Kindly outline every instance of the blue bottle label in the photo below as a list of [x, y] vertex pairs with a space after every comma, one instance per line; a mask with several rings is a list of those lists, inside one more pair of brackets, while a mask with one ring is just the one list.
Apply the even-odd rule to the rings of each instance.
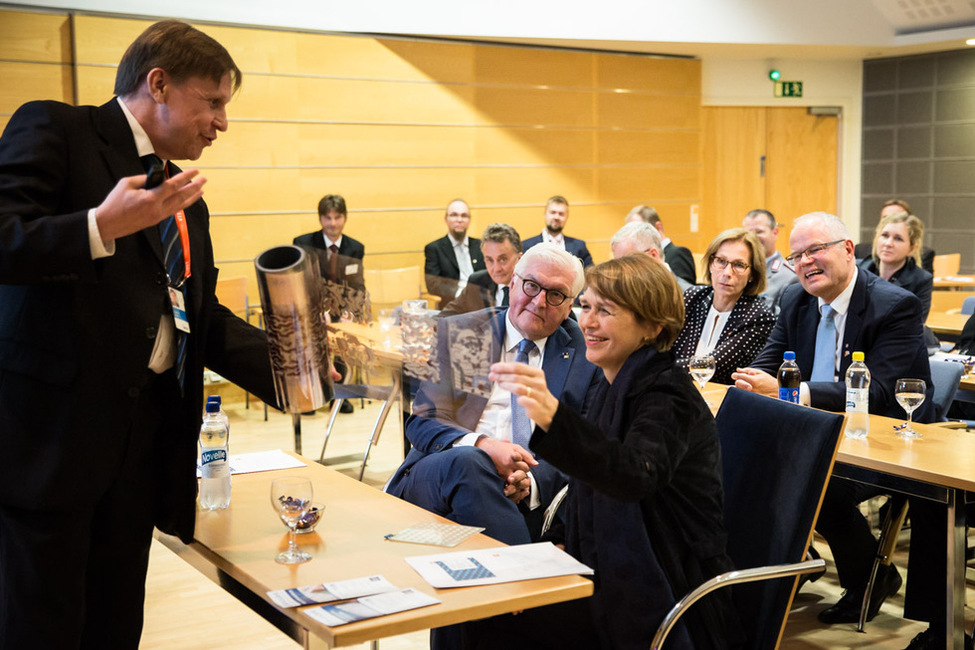
[[224, 449], [215, 449], [213, 450], [207, 450], [202, 452], [201, 457], [201, 464], [206, 465], [215, 461], [227, 461], [227, 451]]
[[779, 387], [778, 392], [778, 396], [780, 400], [787, 401], [798, 404], [799, 402], [799, 388], [795, 388]]

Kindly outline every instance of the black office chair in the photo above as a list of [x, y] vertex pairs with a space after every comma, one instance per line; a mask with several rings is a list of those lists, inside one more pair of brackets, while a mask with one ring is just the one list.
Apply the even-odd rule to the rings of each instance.
[[825, 571], [825, 560], [818, 559], [801, 562], [811, 541], [813, 530], [834, 460], [844, 419], [843, 415], [803, 407], [730, 387], [715, 418], [722, 447], [725, 525], [728, 535], [728, 553], [738, 570], [719, 575], [698, 587], [678, 602], [660, 625], [651, 647], [658, 649], [686, 609], [712, 591], [733, 584], [733, 598], [749, 648], [774, 648], [781, 636], [799, 575]]

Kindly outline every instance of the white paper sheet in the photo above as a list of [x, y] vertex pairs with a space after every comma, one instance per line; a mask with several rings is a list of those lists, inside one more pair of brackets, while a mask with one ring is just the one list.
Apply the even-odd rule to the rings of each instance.
[[[240, 474], [303, 467], [307, 465], [278, 449], [274, 450], [233, 455], [229, 456], [231, 474]], [[197, 478], [202, 477], [198, 459], [197, 470]]]
[[404, 558], [432, 587], [445, 588], [493, 584], [564, 575], [593, 575], [593, 570], [549, 542], [431, 555]]
[[336, 582], [266, 592], [268, 596], [277, 606], [286, 608], [349, 599], [395, 591], [398, 589], [381, 575], [375, 575], [366, 577]]
[[334, 605], [327, 605], [303, 610], [302, 613], [326, 625], [333, 627], [353, 622], [437, 604], [442, 602], [435, 598], [412, 588], [407, 588], [402, 590], [361, 598], [355, 601]]

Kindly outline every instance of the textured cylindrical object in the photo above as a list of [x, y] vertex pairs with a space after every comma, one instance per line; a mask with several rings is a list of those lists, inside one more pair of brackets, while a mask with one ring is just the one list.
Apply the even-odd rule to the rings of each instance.
[[329, 356], [329, 348], [318, 267], [300, 246], [280, 246], [266, 250], [255, 259], [255, 265], [278, 401], [283, 409], [291, 413], [303, 413], [323, 407], [332, 397], [333, 393]]

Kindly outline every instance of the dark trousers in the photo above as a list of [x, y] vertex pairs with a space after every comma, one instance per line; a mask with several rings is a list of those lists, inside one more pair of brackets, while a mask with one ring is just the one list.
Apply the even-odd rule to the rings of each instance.
[[830, 478], [815, 529], [826, 539], [833, 554], [841, 586], [847, 590], [861, 591], [865, 588], [873, 561], [878, 549], [878, 541], [858, 507], [862, 501], [884, 493], [881, 488], [834, 476]]
[[0, 505], [0, 649], [13, 650], [41, 648], [74, 649], [138, 649], [142, 629], [145, 583], [153, 526], [152, 515], [155, 483], [153, 450], [158, 433], [167, 431], [164, 405], [172, 406], [177, 400], [177, 385], [171, 372], [154, 380], [138, 399], [128, 434], [127, 450], [111, 485], [95, 502], [60, 511], [21, 509]]

